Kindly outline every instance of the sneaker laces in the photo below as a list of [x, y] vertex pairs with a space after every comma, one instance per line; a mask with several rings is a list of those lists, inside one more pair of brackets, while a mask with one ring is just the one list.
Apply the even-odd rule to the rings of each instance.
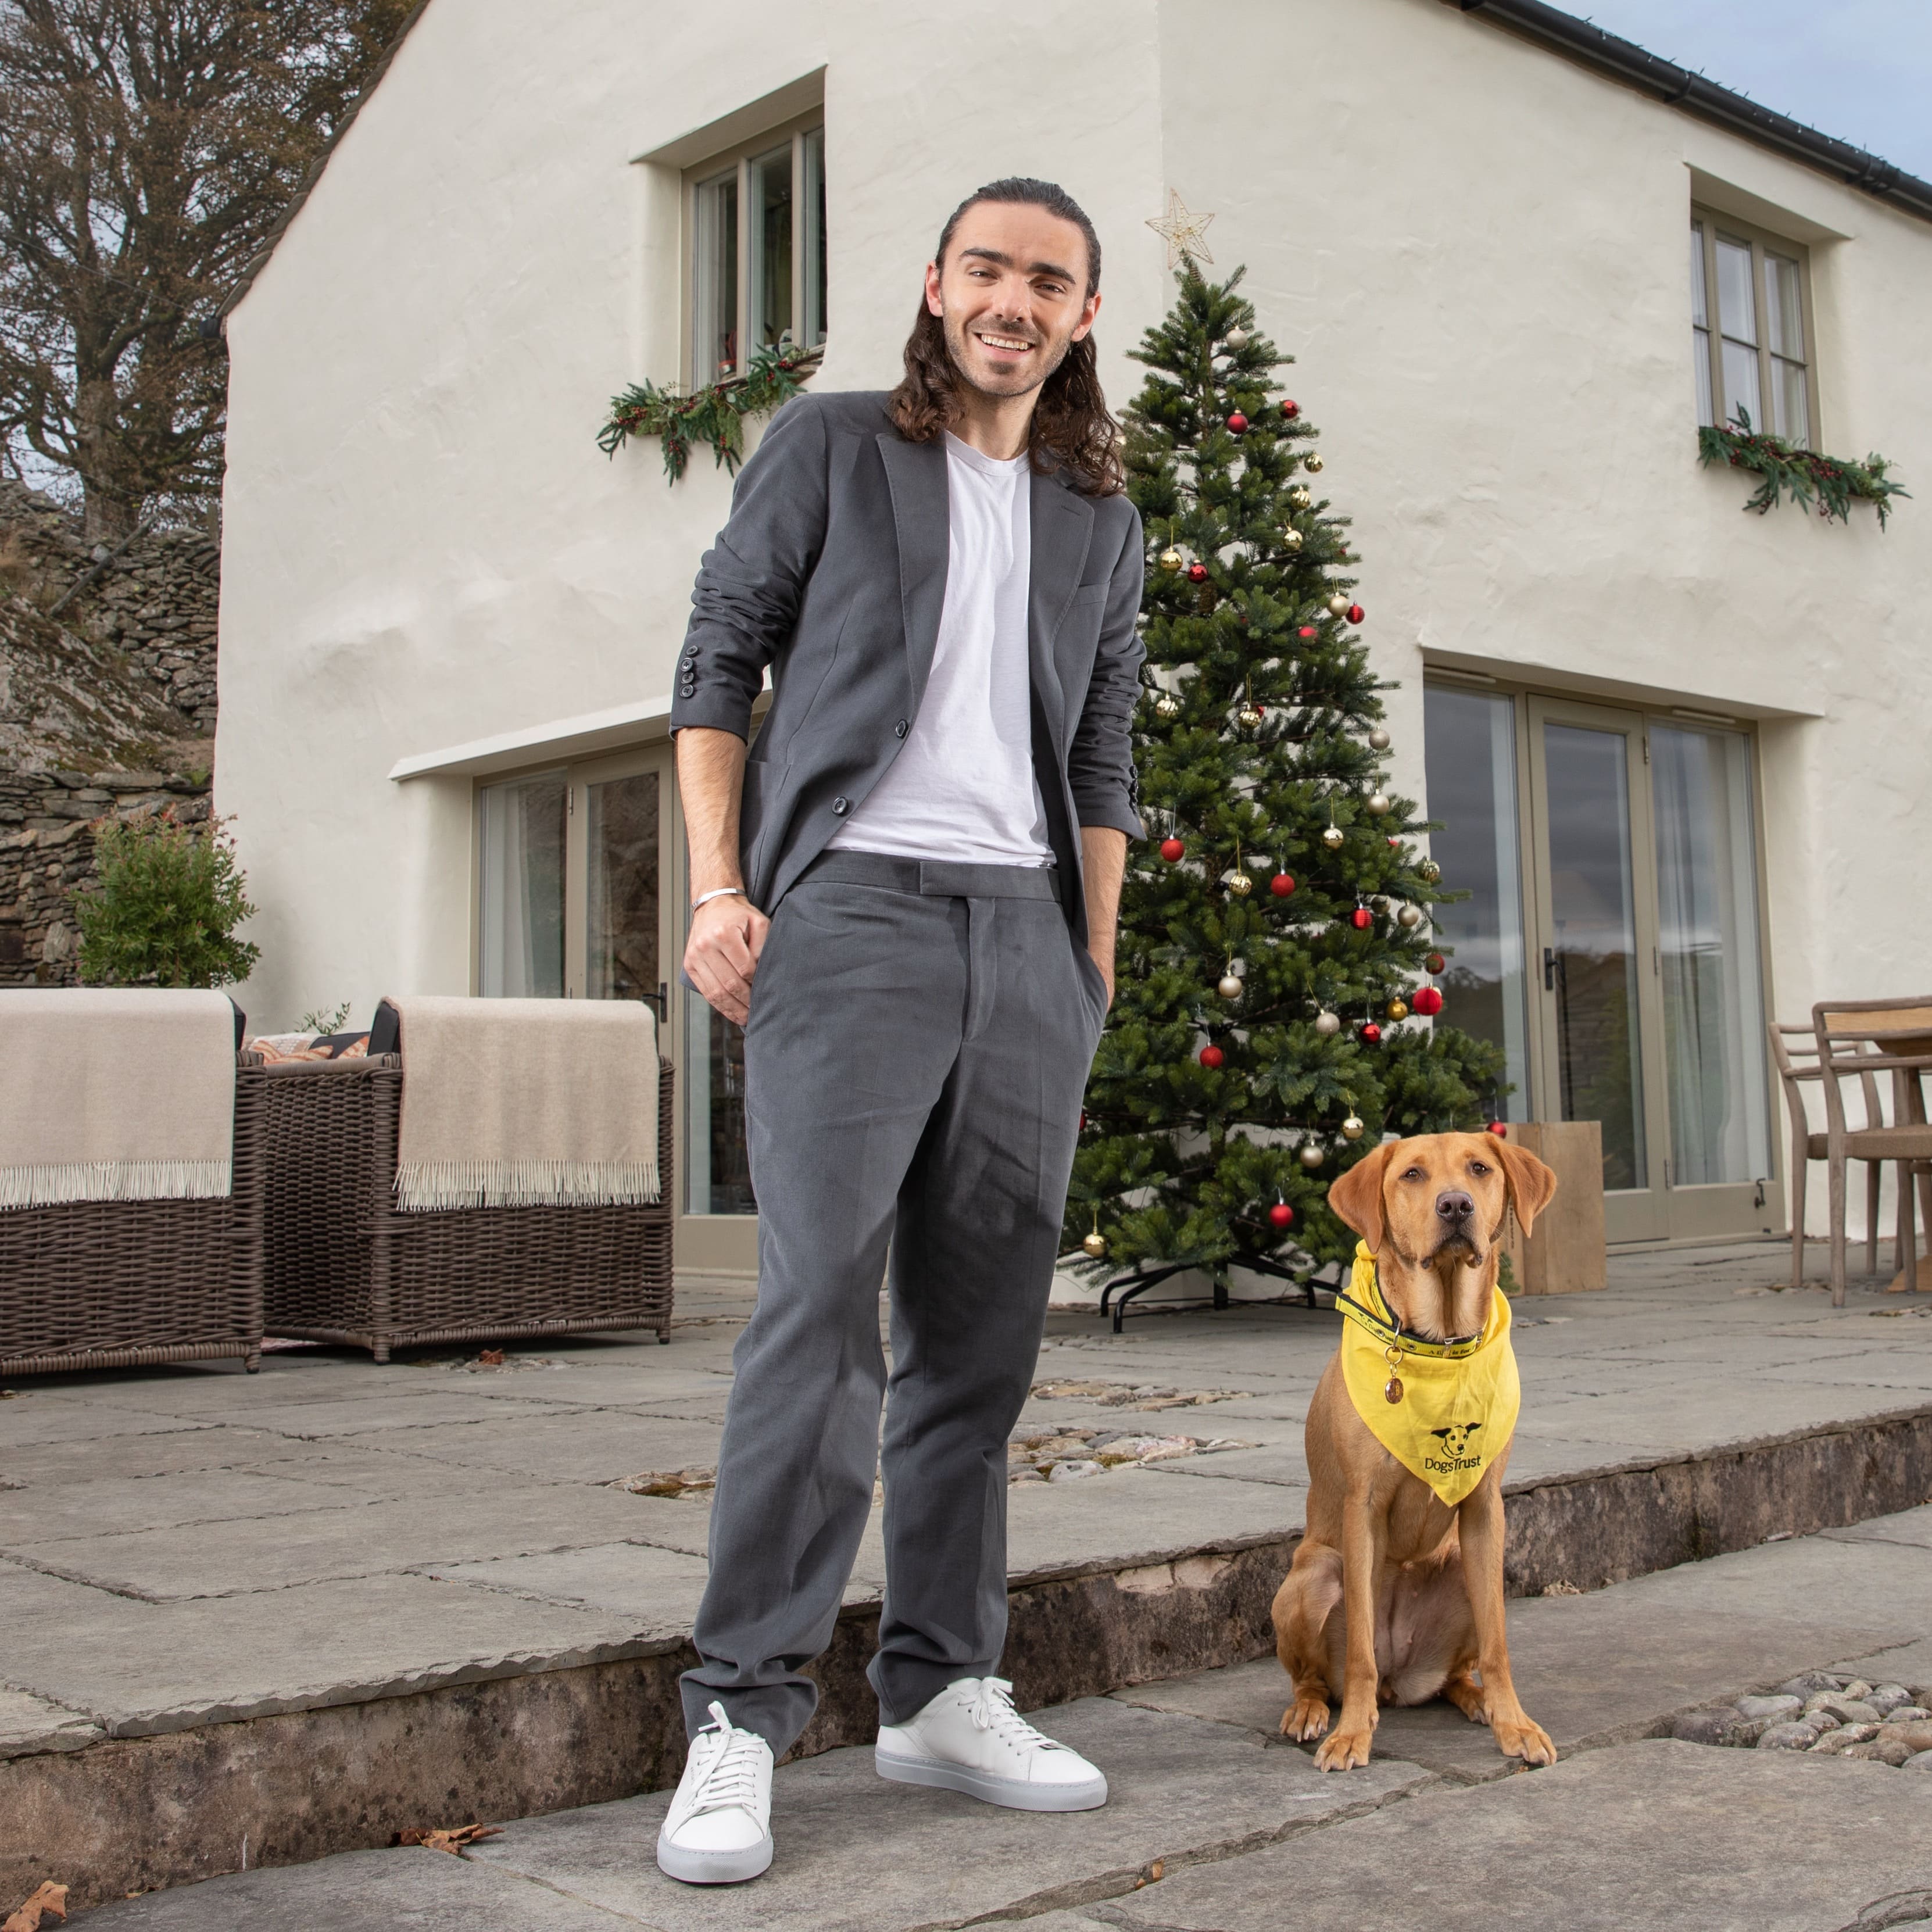
[[755, 1810], [761, 1749], [765, 1742], [758, 1734], [732, 1726], [722, 1704], [715, 1701], [708, 1708], [714, 1723], [700, 1730], [698, 1742], [716, 1736], [719, 1741], [715, 1756], [700, 1772], [693, 1789], [689, 1816], [694, 1816], [732, 1807]]
[[988, 1676], [980, 1680], [978, 1690], [968, 1708], [971, 1720], [978, 1729], [992, 1732], [1002, 1742], [1022, 1750], [1034, 1749], [1062, 1750], [1066, 1748], [1044, 1735], [1016, 1712], [1012, 1701], [1012, 1687], [1010, 1681]]

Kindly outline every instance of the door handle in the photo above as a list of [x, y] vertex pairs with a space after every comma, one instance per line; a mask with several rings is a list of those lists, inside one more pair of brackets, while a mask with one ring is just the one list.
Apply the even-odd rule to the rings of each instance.
[[1546, 991], [1555, 991], [1557, 962], [1554, 949], [1546, 946], [1543, 950], [1544, 976]]

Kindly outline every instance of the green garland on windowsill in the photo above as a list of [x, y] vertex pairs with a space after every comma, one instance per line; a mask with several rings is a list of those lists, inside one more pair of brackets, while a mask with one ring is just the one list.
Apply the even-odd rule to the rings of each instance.
[[661, 388], [650, 381], [632, 386], [613, 399], [608, 418], [598, 434], [598, 444], [610, 457], [633, 435], [660, 437], [668, 481], [674, 483], [683, 475], [694, 444], [712, 447], [715, 461], [734, 473], [743, 454], [743, 420], [748, 416], [768, 412], [802, 392], [804, 380], [818, 364], [821, 349], [800, 350], [788, 338], [755, 351], [745, 373], [686, 393], [675, 387]]
[[1850, 506], [1856, 499], [1873, 503], [1882, 530], [1886, 523], [1892, 497], [1910, 495], [1888, 475], [1888, 460], [1873, 454], [1862, 464], [1832, 458], [1792, 446], [1773, 434], [1753, 431], [1748, 412], [1740, 408], [1735, 424], [1699, 428], [1700, 459], [1706, 465], [1719, 461], [1752, 472], [1762, 479], [1743, 507], [1764, 514], [1786, 495], [1808, 509], [1815, 506], [1820, 517], [1849, 522]]

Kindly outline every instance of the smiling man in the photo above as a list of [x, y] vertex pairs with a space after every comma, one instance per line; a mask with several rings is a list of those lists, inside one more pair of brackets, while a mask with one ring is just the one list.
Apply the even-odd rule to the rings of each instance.
[[[737, 482], [730, 519], [702, 563], [673, 712], [694, 902], [685, 971], [711, 1005], [745, 1028], [749, 1155], [760, 1222], [758, 1303], [737, 1348], [710, 1532], [710, 1576], [693, 1636], [701, 1663], [683, 1679], [691, 1756], [658, 1841], [662, 1870], [696, 1883], [743, 1880], [769, 1866], [771, 1767], [810, 1719], [818, 1693], [802, 1670], [829, 1642], [883, 1466], [886, 1590], [871, 1678], [881, 1708], [878, 1772], [1029, 1810], [1076, 1810], [1105, 1802], [1105, 1777], [1019, 1718], [997, 1669], [1006, 1634], [1006, 1447], [1036, 1361], [1085, 1078], [1112, 992], [1114, 923], [1127, 838], [1139, 835], [1129, 736], [1138, 682], [1142, 542], [1094, 364], [1101, 251], [1088, 218], [1054, 184], [1007, 178], [980, 190], [944, 225], [896, 391], [803, 397], [780, 412]], [[889, 1254], [892, 1364], [887, 1379], [878, 1304]], [[752, 706], [770, 666], [772, 704], [748, 755]]]

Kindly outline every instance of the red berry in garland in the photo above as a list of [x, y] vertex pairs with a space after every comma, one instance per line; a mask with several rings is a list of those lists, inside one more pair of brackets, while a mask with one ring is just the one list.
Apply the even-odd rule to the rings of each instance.
[[1208, 571], [1204, 564], [1198, 561], [1188, 566], [1186, 574], [1190, 581], [1198, 585], [1208, 581]]
[[1293, 399], [1284, 399], [1280, 404], [1280, 413], [1284, 420], [1293, 420], [1299, 413], [1299, 404]]
[[1185, 849], [1184, 842], [1178, 837], [1170, 836], [1162, 842], [1159, 849], [1162, 859], [1170, 863], [1178, 862], [1184, 855]]
[[1226, 420], [1226, 427], [1231, 434], [1238, 436], [1244, 433], [1249, 426], [1248, 420], [1244, 413], [1238, 410], [1230, 415]]
[[1210, 1042], [1201, 1048], [1198, 1057], [1200, 1063], [1204, 1067], [1210, 1070], [1217, 1069], [1223, 1064], [1225, 1058], [1223, 1050], [1218, 1046]]
[[1285, 1230], [1292, 1225], [1295, 1218], [1294, 1208], [1283, 1202], [1279, 1202], [1269, 1208], [1268, 1218], [1271, 1226], [1278, 1230]]
[[1367, 930], [1372, 923], [1372, 914], [1366, 907], [1358, 906], [1350, 915], [1352, 925], [1358, 931]]
[[1379, 1043], [1382, 1036], [1382, 1028], [1372, 1021], [1362, 1024], [1359, 1032], [1359, 1036], [1364, 1043], [1372, 1046]]
[[1284, 898], [1292, 894], [1296, 887], [1296, 882], [1293, 878], [1284, 872], [1279, 872], [1270, 880], [1270, 889], [1274, 896]]
[[1364, 608], [1358, 603], [1352, 603], [1348, 607], [1346, 614], [1348, 621], [1352, 624], [1360, 625], [1364, 620], [1366, 613]]
[[1432, 986], [1424, 985], [1415, 989], [1409, 1001], [1412, 1010], [1416, 1014], [1426, 1016], [1433, 1016], [1442, 1010], [1444, 1002], [1442, 993]]
[[1432, 975], [1439, 975], [1445, 970], [1446, 960], [1439, 952], [1432, 952], [1425, 956], [1424, 964], [1426, 970]]

